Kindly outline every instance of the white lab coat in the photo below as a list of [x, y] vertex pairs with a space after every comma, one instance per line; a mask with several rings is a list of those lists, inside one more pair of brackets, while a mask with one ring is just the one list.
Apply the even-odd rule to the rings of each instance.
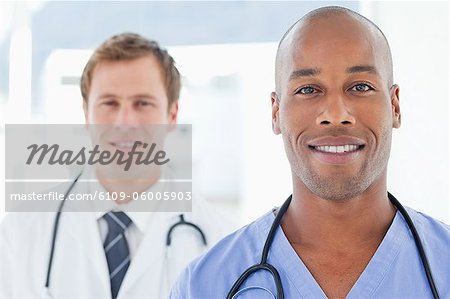
[[[74, 212], [61, 214], [53, 262], [49, 291], [54, 298], [111, 298], [108, 268], [95, 212]], [[193, 229], [185, 225], [176, 227], [172, 235], [172, 244], [169, 248], [165, 246], [166, 236], [170, 226], [179, 220], [179, 213], [161, 213], [151, 213], [149, 224], [136, 253], [131, 262], [118, 294], [118, 298], [166, 298], [171, 286], [180, 272], [188, 263], [206, 250], [198, 233]], [[55, 217], [55, 213], [39, 213], [11, 213], [6, 216], [0, 227], [0, 298], [45, 298], [45, 282], [51, 245], [51, 239]], [[231, 230], [235, 226], [219, 216], [210, 204], [193, 197], [193, 213], [184, 213], [186, 221], [192, 222], [201, 227], [207, 238], [209, 247]]]

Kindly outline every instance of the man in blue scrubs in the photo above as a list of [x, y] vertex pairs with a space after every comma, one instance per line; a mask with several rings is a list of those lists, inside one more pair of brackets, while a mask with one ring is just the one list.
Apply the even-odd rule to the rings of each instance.
[[[270, 247], [267, 261], [279, 271], [285, 298], [432, 298], [432, 294], [416, 244], [404, 218], [388, 198], [386, 180], [393, 128], [400, 128], [399, 86], [393, 83], [392, 58], [386, 38], [376, 25], [355, 12], [340, 7], [329, 7], [312, 11], [294, 24], [281, 40], [276, 59], [276, 91], [272, 93], [272, 121], [274, 134], [282, 134], [288, 159], [291, 165], [293, 185], [292, 201], [281, 221]], [[224, 239], [185, 270], [172, 290], [171, 298], [225, 298], [237, 279], [246, 269], [260, 261], [264, 243], [278, 210], [275, 209]], [[422, 241], [440, 298], [450, 298], [450, 227], [412, 209], [407, 208]], [[273, 279], [268, 271], [261, 270], [249, 276], [235, 298], [274, 298], [277, 290]]]

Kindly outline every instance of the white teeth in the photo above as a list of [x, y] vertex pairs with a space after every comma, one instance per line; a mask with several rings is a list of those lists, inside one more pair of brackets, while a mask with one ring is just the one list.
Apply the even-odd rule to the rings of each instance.
[[349, 152], [357, 150], [359, 146], [357, 145], [343, 145], [341, 146], [315, 146], [314, 148], [319, 151], [323, 152], [334, 153], [340, 153]]
[[131, 147], [135, 144], [132, 142], [121, 142], [117, 143], [114, 143], [115, 146], [121, 148], [133, 148]]

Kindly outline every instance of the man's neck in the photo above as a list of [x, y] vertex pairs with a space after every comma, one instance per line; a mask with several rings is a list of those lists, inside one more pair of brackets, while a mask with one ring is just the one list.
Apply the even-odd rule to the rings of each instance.
[[323, 199], [310, 192], [303, 184], [295, 183], [292, 201], [282, 221], [282, 228], [292, 247], [302, 260], [327, 297], [334, 298], [345, 298], [370, 261], [382, 241], [394, 218], [396, 210], [387, 197], [386, 182], [386, 175], [364, 192], [353, 198], [339, 201]]
[[283, 230], [291, 243], [313, 249], [319, 249], [350, 250], [356, 247], [378, 247], [394, 218], [396, 210], [387, 197], [385, 178], [381, 178], [380, 182], [370, 187], [363, 193], [351, 199], [340, 201], [327, 200], [320, 198], [312, 193], [304, 185], [299, 184], [295, 187], [291, 204], [284, 217], [282, 223]]

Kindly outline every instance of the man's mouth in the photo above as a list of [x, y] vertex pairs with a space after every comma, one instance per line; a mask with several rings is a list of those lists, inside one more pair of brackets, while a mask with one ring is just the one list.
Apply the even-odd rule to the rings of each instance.
[[353, 136], [345, 135], [339, 136], [322, 136], [309, 141], [308, 144], [308, 148], [312, 151], [313, 157], [314, 157], [321, 162], [327, 164], [345, 164], [350, 163], [356, 160], [365, 147], [365, 142], [361, 139]]
[[[116, 141], [114, 142], [109, 142], [109, 144], [116, 148], [120, 149], [121, 150], [131, 150], [135, 143], [140, 141]], [[139, 148], [141, 145], [141, 143], [139, 143], [136, 148]]]
[[348, 144], [344, 145], [329, 145], [311, 146], [310, 144], [309, 148], [316, 151], [325, 153], [340, 154], [348, 153], [353, 152], [360, 150], [364, 147], [364, 145]]
[[365, 146], [364, 145], [348, 144], [342, 145], [331, 145], [309, 146], [312, 151], [313, 156], [321, 162], [328, 164], [345, 164], [353, 162], [359, 155], [362, 151]]

